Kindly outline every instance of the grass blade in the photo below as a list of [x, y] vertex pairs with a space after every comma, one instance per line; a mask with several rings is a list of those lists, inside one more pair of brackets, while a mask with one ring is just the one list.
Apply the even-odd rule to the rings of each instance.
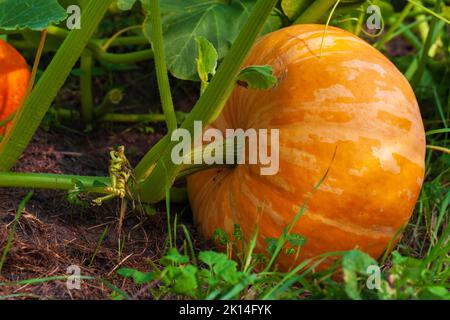
[[33, 194], [33, 192], [29, 192], [21, 202], [18, 209], [10, 231], [8, 234], [7, 242], [3, 250], [2, 256], [0, 262], [0, 275], [8, 254], [12, 247], [16, 232], [16, 229], [20, 218], [26, 205], [31, 198]]

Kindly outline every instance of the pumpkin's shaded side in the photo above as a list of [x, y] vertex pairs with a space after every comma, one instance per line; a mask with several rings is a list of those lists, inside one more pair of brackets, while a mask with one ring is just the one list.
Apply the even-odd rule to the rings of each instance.
[[[4, 120], [11, 116], [18, 108], [27, 88], [30, 77], [28, 65], [24, 58], [14, 48], [4, 41], [0, 39], [0, 121]], [[0, 128], [0, 133], [4, 133], [4, 128]]]
[[[224, 110], [212, 126], [225, 132], [226, 128], [280, 129], [280, 171], [274, 176], [260, 176], [258, 165], [239, 165], [233, 168], [200, 172], [188, 178], [189, 197], [196, 223], [206, 238], [211, 238], [218, 227], [231, 234], [234, 224], [239, 224], [247, 238], [251, 238], [257, 219], [257, 214], [264, 205], [264, 212], [260, 220], [259, 252], [265, 251], [264, 237], [278, 238], [311, 194], [312, 190], [328, 169], [336, 148], [336, 155], [326, 179], [311, 199], [306, 213], [300, 218], [293, 231], [307, 237], [307, 243], [301, 250], [299, 260], [316, 256], [323, 253], [358, 248], [376, 258], [380, 257], [395, 234], [410, 218], [422, 185], [424, 173], [425, 139], [423, 124], [415, 96], [408, 82], [390, 61], [370, 45], [352, 34], [337, 28], [329, 27], [321, 56], [320, 50], [324, 29], [322, 25], [297, 25], [271, 33], [258, 41], [247, 60], [245, 65], [271, 65], [280, 81], [277, 87], [266, 91], [250, 90], [240, 87], [235, 89]], [[283, 270], [294, 263], [292, 256], [282, 256], [278, 261]]]

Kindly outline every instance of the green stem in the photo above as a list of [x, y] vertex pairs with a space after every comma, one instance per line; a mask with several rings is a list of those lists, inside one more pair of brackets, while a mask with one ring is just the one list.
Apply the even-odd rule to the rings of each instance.
[[298, 18], [299, 15], [307, 9], [307, 7], [311, 5], [311, 3], [315, 0], [296, 0], [295, 9], [296, 7], [295, 16], [290, 17], [291, 21], [293, 21]]
[[91, 51], [84, 51], [81, 57], [80, 67], [81, 69], [80, 83], [81, 101], [81, 113], [83, 121], [88, 125], [92, 123], [93, 117], [93, 113], [94, 105], [92, 89], [92, 79], [93, 57]]
[[[110, 178], [108, 177], [82, 176], [74, 175], [50, 174], [40, 173], [0, 173], [0, 188], [14, 188], [37, 189], [59, 190], [66, 191], [74, 190], [75, 182], [81, 182], [85, 189], [84, 192], [103, 194], [108, 194], [102, 186], [99, 187], [98, 184], [110, 185]], [[186, 189], [182, 188], [172, 188], [170, 192], [170, 198], [173, 203], [185, 203], [187, 199]]]
[[163, 122], [167, 121], [164, 114], [124, 114], [114, 113], [110, 113], [108, 114], [107, 114], [103, 117], [99, 119], [101, 122], [106, 122], [129, 123], [137, 123], [141, 122], [145, 123], [148, 122], [150, 123]]
[[70, 190], [74, 189], [75, 183], [74, 181], [79, 181], [88, 189], [95, 189], [104, 193], [103, 188], [98, 188], [94, 186], [98, 182], [105, 184], [109, 184], [110, 180], [108, 177], [95, 177], [71, 175], [50, 174], [36, 173], [0, 173], [0, 187], [5, 189], [5, 187], [41, 189], [64, 190]]
[[437, 1], [439, 2], [439, 6], [436, 2], [432, 2], [435, 4], [434, 10], [432, 10], [423, 5], [419, 2], [412, 0], [408, 0], [408, 2], [413, 4], [422, 10], [433, 16], [438, 19], [446, 23], [446, 24], [450, 24], [450, 20], [448, 19], [444, 16], [436, 12], [440, 10], [440, 5], [441, 1]]
[[[125, 46], [138, 45], [149, 45], [148, 38], [143, 35], [136, 35], [134, 36], [123, 36], [115, 38], [109, 43], [109, 47]], [[68, 35], [71, 31], [54, 26], [50, 26], [48, 30], [49, 30], [49, 35], [55, 36], [57, 38], [64, 40]], [[107, 43], [111, 39], [101, 38], [93, 38], [89, 40], [89, 46], [93, 46], [92, 45], [101, 47]], [[14, 31], [10, 31], [0, 30], [0, 34], [7, 34], [5, 35], [14, 34], [20, 34], [24, 32], [20, 30]], [[27, 48], [36, 48], [31, 46]]]
[[[422, 47], [422, 43], [418, 37], [410, 29], [416, 25], [416, 23], [411, 23], [413, 24], [407, 25], [402, 24], [400, 29], [393, 35], [393, 39], [394, 38], [399, 35], [402, 34], [405, 38], [414, 48], [418, 50]], [[417, 21], [417, 24], [421, 22], [423, 21]]]
[[135, 26], [130, 26], [118, 31], [111, 37], [101, 46], [102, 50], [107, 51], [113, 42], [123, 34], [130, 31], [135, 29], [139, 29], [142, 30], [142, 25], [133, 25]]
[[93, 51], [94, 56], [97, 60], [114, 64], [134, 64], [138, 62], [146, 61], [154, 58], [154, 54], [152, 49], [147, 49], [129, 53], [118, 54], [105, 52], [98, 48], [88, 48]]
[[356, 25], [354, 31], [354, 33], [357, 37], [360, 34], [362, 29], [365, 16], [365, 11], [363, 10], [362, 9], [359, 15], [358, 20], [358, 21]]
[[317, 23], [335, 4], [337, 0], [317, 0], [312, 3], [297, 19], [293, 24], [298, 24]]
[[[277, 1], [278, 0], [259, 0], [256, 4], [244, 28], [236, 40], [211, 82], [186, 119], [183, 123], [182, 128], [186, 129], [192, 134], [194, 130], [194, 121], [201, 120], [205, 126], [210, 123], [219, 115], [232, 92], [235, 86], [236, 78], [244, 61], [258, 36]], [[181, 169], [179, 165], [175, 165], [171, 159], [171, 150], [177, 143], [170, 141], [170, 136], [166, 135], [161, 142], [157, 144], [157, 152], [154, 147], [142, 160], [136, 168], [136, 172], [140, 185], [141, 198], [151, 203], [155, 203], [164, 198], [166, 185], [173, 182]], [[155, 160], [159, 159], [155, 166]]]
[[[430, 26], [425, 43], [421, 52], [421, 55], [418, 66], [411, 81], [411, 86], [415, 89], [419, 85], [426, 67], [427, 62], [430, 49], [433, 43], [433, 39], [435, 35], [435, 31], [438, 20], [436, 17], [433, 17]], [[441, 0], [436, 1], [435, 9], [438, 10], [442, 1]]]
[[334, 12], [335, 12], [336, 9], [340, 2], [340, 0], [337, 0], [333, 6], [329, 15], [326, 22], [324, 32], [321, 43], [320, 50], [320, 57], [322, 57], [323, 52], [323, 48], [325, 41], [326, 36], [328, 27]]
[[439, 151], [447, 154], [450, 154], [450, 149], [440, 146], [428, 145], [427, 144], [427, 149]]
[[94, 109], [94, 115], [96, 119], [101, 118], [107, 114], [113, 112], [116, 106], [120, 104], [122, 102], [123, 98], [123, 93], [121, 89], [116, 88], [109, 91], [104, 98], [102, 102], [98, 107]]
[[[140, 35], [136, 36], [126, 36], [114, 38], [109, 44], [108, 48], [120, 46], [143, 45], [148, 45], [149, 43], [147, 38], [143, 35]], [[93, 39], [93, 42], [97, 42], [98, 43], [103, 47], [104, 43], [108, 42], [108, 39]]]
[[181, 180], [191, 175], [202, 171], [214, 169], [228, 168], [232, 168], [234, 166], [232, 165], [221, 164], [217, 165], [208, 165], [204, 164], [202, 165], [192, 165], [182, 169], [176, 178], [178, 180], [176, 181]]
[[[102, 45], [109, 40], [107, 39], [90, 39], [85, 47], [93, 52], [95, 58], [102, 61], [106, 62], [119, 64], [124, 63], [132, 64], [138, 62], [147, 60], [153, 58], [153, 52], [151, 49], [147, 49], [129, 53], [121, 54], [108, 53], [108, 52], [102, 49]], [[133, 36], [129, 37], [117, 37], [109, 46], [137, 45], [148, 45], [148, 39], [144, 36]], [[64, 40], [69, 36], [70, 32], [67, 30], [54, 26], [50, 26], [48, 29], [48, 35]], [[34, 44], [27, 41], [13, 41], [14, 46], [20, 49], [34, 49]]]
[[51, 111], [54, 112], [58, 119], [73, 120], [80, 120], [81, 118], [80, 112], [77, 110], [73, 109], [69, 109], [58, 107], [54, 107], [56, 108], [52, 108]]
[[[165, 122], [165, 115], [160, 113], [150, 114], [132, 114], [112, 113], [108, 113], [97, 119], [97, 121], [102, 122], [132, 123], [152, 123]], [[75, 120], [80, 119], [80, 113], [76, 110], [71, 110], [63, 108], [56, 109], [57, 115], [59, 117], [62, 119], [66, 119]], [[180, 114], [180, 118], [185, 115], [184, 114]]]
[[[420, 64], [419, 58], [423, 58], [423, 51], [425, 48], [425, 44], [416, 56], [417, 56], [411, 63], [408, 68], [404, 73], [405, 77], [411, 82], [417, 71], [419, 67], [419, 62]], [[446, 67], [444, 63], [433, 60], [426, 57], [424, 62], [431, 70], [435, 72], [439, 72], [445, 69]], [[440, 31], [444, 25], [439, 25], [439, 21], [433, 33], [433, 38], [430, 43], [434, 43], [436, 41]]]
[[409, 3], [408, 3], [400, 14], [395, 21], [395, 22], [381, 38], [374, 45], [375, 48], [379, 49], [384, 46], [385, 43], [392, 39], [392, 36], [396, 31], [402, 24], [402, 23], [405, 19], [413, 7], [413, 4]]
[[432, 17], [424, 17], [424, 18], [416, 20], [415, 22], [406, 25], [403, 23], [401, 23], [398, 29], [394, 32], [390, 34], [389, 38], [387, 38], [383, 41], [386, 43], [400, 35], [403, 35], [410, 43], [412, 45], [417, 49], [419, 49], [423, 46], [421, 41], [414, 33], [411, 29], [424, 22], [428, 21]]
[[10, 130], [7, 132], [0, 145], [0, 171], [9, 171], [17, 161], [28, 144], [38, 127], [55, 97], [69, 75], [73, 66], [80, 56], [104, 15], [113, 0], [105, 0], [103, 1], [90, 1], [83, 13], [82, 18], [84, 22], [83, 28], [72, 30], [56, 54], [37, 84], [26, 103], [19, 109], [17, 114], [14, 118]]
[[[113, 41], [109, 43], [109, 47], [119, 46], [140, 45], [148, 45], [148, 39], [143, 35], [138, 36], [134, 36], [116, 37]], [[69, 35], [70, 31], [54, 26], [50, 26], [48, 30], [49, 34], [50, 35], [54, 36], [63, 40]], [[98, 48], [103, 51], [102, 47], [109, 41], [109, 39], [105, 39], [91, 38], [88, 43], [88, 48]]]
[[[154, 58], [153, 50], [149, 49], [146, 49], [129, 53], [110, 53], [103, 51], [96, 43], [92, 43], [88, 45], [86, 50], [91, 50], [95, 58], [100, 61], [115, 64], [133, 64], [139, 62], [146, 61]], [[25, 50], [35, 49], [36, 45], [27, 41], [15, 40], [11, 40], [10, 44], [14, 46], [16, 49]], [[47, 51], [56, 51], [56, 49], [50, 48], [46, 48]]]
[[152, 29], [151, 41], [153, 50], [155, 55], [154, 56], [157, 79], [163, 111], [166, 117], [166, 121], [169, 134], [171, 134], [177, 127], [177, 120], [175, 115], [167, 69], [165, 57], [165, 54], [163, 38], [163, 33], [161, 19], [159, 0], [150, 0], [150, 17]]
[[[86, 126], [90, 129], [92, 125], [94, 104], [94, 100], [92, 90], [92, 72], [94, 61], [92, 52], [86, 50], [81, 54], [80, 63], [80, 67], [81, 71], [80, 82], [81, 104], [81, 114], [84, 122]], [[82, 10], [86, 9], [89, 0], [78, 0]]]
[[[119, 46], [138, 45], [148, 45], [148, 40], [143, 34], [138, 36], [132, 36], [116, 37], [113, 41], [109, 43], [109, 47]], [[68, 30], [60, 28], [56, 26], [50, 26], [48, 29], [48, 34], [60, 39], [64, 40], [71, 33]], [[102, 48], [105, 44], [109, 42], [110, 39], [105, 39], [93, 38], [89, 40], [88, 45], [89, 48], [93, 47], [97, 47]]]
[[[162, 154], [166, 151], [169, 146], [170, 140], [170, 135], [166, 135], [156, 143], [144, 157], [135, 168], [135, 172], [137, 177], [140, 184], [146, 180], [150, 176], [154, 169], [158, 160], [161, 158]], [[138, 186], [141, 188], [141, 185]]]
[[183, 204], [187, 202], [188, 202], [188, 200], [187, 189], [185, 188], [172, 187], [170, 190], [170, 201], [173, 203], [178, 203]]

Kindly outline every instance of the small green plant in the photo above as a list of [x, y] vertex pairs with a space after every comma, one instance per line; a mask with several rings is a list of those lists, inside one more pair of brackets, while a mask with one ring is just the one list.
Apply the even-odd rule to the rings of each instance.
[[[137, 284], [147, 286], [152, 297], [156, 299], [169, 297], [173, 295], [196, 299], [330, 299], [450, 299], [448, 281], [450, 276], [447, 269], [436, 269], [427, 265], [421, 260], [403, 256], [395, 250], [392, 255], [391, 266], [386, 270], [373, 259], [361, 251], [355, 250], [326, 255], [315, 262], [310, 261], [289, 272], [261, 271], [255, 264], [245, 270], [225, 253], [210, 251], [200, 251], [197, 256], [198, 263], [194, 263], [188, 255], [180, 253], [176, 248], [171, 248], [159, 262], [160, 267], [152, 262], [153, 271], [146, 272], [125, 268], [118, 270], [119, 275], [132, 279]], [[313, 272], [311, 271], [327, 258], [335, 257], [336, 261], [329, 269]], [[261, 261], [261, 257], [255, 256], [255, 261]], [[344, 279], [336, 280], [341, 273]]]

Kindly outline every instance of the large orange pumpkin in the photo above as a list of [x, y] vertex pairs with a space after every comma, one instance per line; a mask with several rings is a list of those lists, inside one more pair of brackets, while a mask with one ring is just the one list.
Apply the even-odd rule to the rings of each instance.
[[[14, 48], [4, 41], [0, 39], [0, 121], [4, 120], [11, 116], [17, 109], [26, 91], [30, 77], [28, 65], [24, 58]], [[4, 128], [0, 128], [0, 135], [4, 130]]]
[[[211, 239], [215, 230], [220, 228], [231, 234], [235, 223], [240, 225], [247, 240], [253, 234], [259, 210], [265, 208], [260, 220], [260, 234], [256, 250], [263, 252], [266, 246], [264, 238], [278, 238], [287, 224], [291, 222], [301, 206], [310, 199], [307, 211], [301, 216], [292, 231], [306, 237], [307, 241], [295, 262], [295, 255], [281, 256], [278, 261], [280, 269], [286, 269], [298, 262], [324, 253], [358, 248], [376, 258], [380, 257], [396, 233], [410, 218], [423, 182], [424, 172], [425, 138], [422, 120], [415, 96], [407, 80], [388, 59], [366, 42], [346, 31], [330, 26], [321, 50], [324, 25], [297, 25], [268, 34], [257, 42], [246, 61], [245, 65], [270, 65], [279, 79], [277, 87], [265, 91], [236, 88], [221, 114], [212, 126], [224, 132], [226, 128], [280, 129], [280, 168], [277, 175], [262, 176], [258, 165], [238, 165], [232, 168], [207, 170], [188, 177], [188, 193], [195, 220], [202, 234]], [[329, 175], [314, 194], [312, 189], [321, 179], [329, 167]], [[330, 166], [335, 151], [335, 159]]]

